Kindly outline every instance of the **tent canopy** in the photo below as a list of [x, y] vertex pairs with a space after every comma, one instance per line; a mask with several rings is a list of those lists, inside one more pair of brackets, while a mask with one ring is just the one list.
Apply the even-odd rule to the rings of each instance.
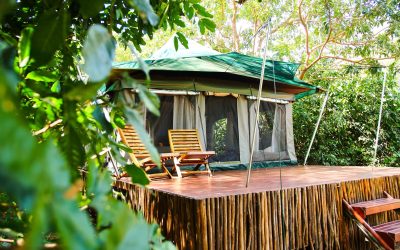
[[[262, 66], [262, 58], [254, 57], [234, 52], [222, 54], [210, 49], [204, 47], [192, 41], [189, 42], [189, 49], [180, 49], [174, 54], [171, 49], [171, 40], [151, 57], [152, 59], [145, 60], [149, 67], [151, 80], [150, 88], [160, 89], [215, 92], [230, 93], [246, 95], [255, 95], [257, 92]], [[295, 63], [267, 60], [264, 75], [264, 82], [263, 97], [282, 99], [293, 101], [308, 95], [318, 92], [319, 88], [309, 84], [295, 77], [295, 73], [300, 65]], [[115, 63], [112, 80], [116, 78], [123, 72], [127, 72], [136, 79], [145, 79], [145, 75], [140, 68], [138, 61]]]

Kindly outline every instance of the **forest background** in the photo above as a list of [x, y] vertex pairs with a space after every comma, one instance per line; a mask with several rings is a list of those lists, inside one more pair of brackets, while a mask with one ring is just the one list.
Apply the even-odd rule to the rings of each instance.
[[[188, 37], [221, 52], [235, 51], [260, 57], [266, 32], [264, 28], [255, 36], [258, 29], [268, 21], [271, 26], [268, 51], [268, 59], [292, 61], [302, 63], [297, 75], [304, 80], [330, 91], [331, 95], [309, 159], [309, 164], [340, 165], [371, 165], [384, 71], [387, 77], [381, 135], [378, 150], [378, 164], [396, 167], [400, 166], [400, 100], [398, 77], [400, 5], [394, 0], [374, 1], [319, 1], [315, 0], [285, 1], [248, 1], [220, 0], [215, 1], [83, 0], [51, 0], [19, 1], [5, 0], [0, 2], [0, 226], [0, 248], [21, 245], [29, 249], [37, 249], [57, 244], [66, 249], [113, 249], [117, 248], [164, 249], [174, 248], [171, 242], [165, 241], [156, 224], [147, 224], [141, 214], [134, 213], [121, 201], [123, 194], [111, 190], [111, 176], [103, 167], [109, 154], [113, 155], [139, 185], [147, 185], [148, 180], [140, 168], [130, 165], [118, 156], [120, 150], [130, 151], [124, 146], [116, 142], [111, 130], [128, 122], [135, 126], [156, 162], [160, 160], [140, 121], [140, 112], [143, 105], [157, 116], [159, 104], [158, 98], [129, 76], [125, 76], [121, 83], [139, 88], [140, 104], [121, 97], [118, 102], [111, 102], [106, 95], [99, 95], [98, 89], [107, 81], [114, 55], [121, 61], [132, 60], [132, 52], [145, 58], [162, 45], [172, 36], [184, 46]], [[319, 111], [323, 95], [314, 95], [294, 103], [294, 123], [295, 141], [299, 163], [303, 160]], [[84, 184], [80, 178], [81, 168], [89, 170]], [[113, 108], [108, 121], [102, 111], [104, 107]]]

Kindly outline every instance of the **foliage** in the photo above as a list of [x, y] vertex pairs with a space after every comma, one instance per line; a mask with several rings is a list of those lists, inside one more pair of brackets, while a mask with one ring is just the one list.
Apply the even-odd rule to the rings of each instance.
[[[1, 1], [0, 6], [0, 121], [0, 141], [0, 177], [2, 197], [1, 206], [10, 208], [7, 213], [15, 213], [17, 217], [9, 216], [13, 221], [0, 225], [12, 230], [1, 230], [1, 234], [14, 231], [22, 233], [25, 248], [39, 249], [49, 240], [61, 245], [64, 249], [113, 249], [118, 248], [163, 249], [174, 248], [172, 244], [163, 240], [157, 225], [147, 224], [141, 215], [133, 213], [126, 205], [112, 198], [110, 173], [102, 168], [111, 156], [127, 168], [127, 172], [135, 175], [134, 182], [145, 185], [149, 181], [141, 168], [126, 163], [119, 155], [120, 150], [127, 150], [125, 146], [116, 143], [112, 131], [116, 126], [125, 126], [124, 116], [135, 126], [141, 138], [152, 153], [153, 160], [159, 163], [159, 156], [139, 121], [139, 111], [143, 105], [157, 115], [159, 104], [158, 99], [145, 88], [126, 76], [118, 84], [134, 85], [139, 88], [141, 103], [133, 103], [123, 98], [111, 103], [109, 96], [98, 90], [108, 81], [115, 50], [115, 40], [112, 34], [116, 34], [123, 43], [141, 50], [145, 36], [152, 38], [154, 31], [160, 28], [166, 29], [184, 25], [181, 19], [185, 16], [190, 20], [197, 20], [200, 29], [213, 29], [209, 22], [210, 14], [195, 1], [151, 2], [147, 0], [97, 0], [93, 1], [75, 0], [55, 1], [43, 0]], [[6, 233], [7, 238], [15, 239], [22, 236], [16, 233]], [[82, 188], [81, 174], [86, 176], [86, 186]], [[109, 120], [104, 113], [104, 109], [111, 109]], [[185, 38], [180, 37], [179, 41], [185, 44]]]
[[214, 137], [213, 140], [214, 144], [213, 147], [216, 153], [216, 155], [219, 155], [225, 152], [226, 146], [227, 126], [227, 118], [223, 118], [215, 122], [215, 128], [213, 129], [214, 133]]
[[[383, 72], [369, 72], [364, 69], [351, 68], [347, 78], [341, 78], [346, 72], [335, 72], [330, 75], [336, 75], [337, 80], [323, 82], [331, 93], [312, 149], [308, 160], [308, 164], [341, 165], [371, 165], [373, 161], [373, 147], [375, 139], [383, 78]], [[382, 121], [377, 158], [379, 164], [395, 167], [400, 167], [400, 157], [399, 153], [400, 141], [400, 118], [398, 114], [400, 106], [400, 93], [398, 85], [393, 77], [393, 71], [389, 71], [387, 79]], [[317, 95], [301, 100], [295, 104], [294, 113], [294, 125], [296, 148], [300, 163], [302, 163], [316, 123], [322, 101], [324, 95]]]

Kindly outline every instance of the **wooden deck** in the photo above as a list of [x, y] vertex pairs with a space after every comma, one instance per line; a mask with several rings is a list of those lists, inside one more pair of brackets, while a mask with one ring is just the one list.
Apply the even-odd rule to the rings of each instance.
[[[167, 179], [153, 181], [146, 189], [131, 184], [128, 178], [117, 181], [114, 185], [125, 192], [132, 209], [141, 210], [149, 221], [159, 223], [163, 234], [181, 249], [373, 249], [371, 245], [365, 241], [361, 232], [342, 212], [342, 198], [352, 203], [385, 197], [382, 191], [386, 191], [396, 198], [400, 198], [400, 168], [343, 167], [335, 166], [299, 166], [293, 167], [274, 168], [253, 170], [249, 187], [245, 188], [246, 171], [222, 171], [213, 173], [213, 177], [201, 175], [186, 177], [182, 179]], [[382, 214], [373, 215], [369, 222], [372, 225], [379, 224], [400, 218], [395, 212], [386, 212]]]

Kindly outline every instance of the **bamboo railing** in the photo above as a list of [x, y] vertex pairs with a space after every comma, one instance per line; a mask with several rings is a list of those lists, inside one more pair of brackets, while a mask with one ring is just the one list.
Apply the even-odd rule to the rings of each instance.
[[[383, 190], [395, 197], [400, 197], [400, 176], [390, 176], [337, 183], [279, 190], [203, 199], [194, 199], [148, 189], [120, 181], [115, 182], [115, 187], [125, 192], [128, 202], [132, 209], [142, 211], [148, 221], [158, 223], [165, 237], [175, 243], [179, 249], [328, 249], [374, 249], [371, 243], [365, 241], [365, 237], [355, 224], [344, 215], [342, 208], [342, 198], [352, 203], [384, 197]], [[371, 226], [400, 218], [395, 212], [391, 211], [368, 217], [368, 221]]]

